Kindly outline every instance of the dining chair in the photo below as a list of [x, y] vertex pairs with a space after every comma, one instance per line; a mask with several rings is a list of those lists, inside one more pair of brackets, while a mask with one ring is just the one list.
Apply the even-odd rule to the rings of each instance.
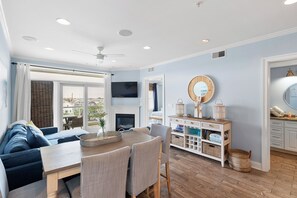
[[[46, 198], [47, 196], [47, 183], [45, 179], [27, 185], [13, 190], [9, 192], [7, 177], [4, 166], [1, 159], [0, 160], [0, 198]], [[62, 180], [59, 180], [58, 187], [58, 198], [70, 198], [70, 196], [64, 183]], [[22, 178], [17, 178], [20, 179]]]
[[142, 133], [149, 134], [150, 132], [149, 128], [147, 127], [139, 127], [137, 128], [131, 128], [132, 131], [134, 131]]
[[66, 185], [70, 193], [72, 198], [83, 197], [81, 198], [109, 197], [124, 198], [126, 193], [126, 184], [128, 164], [130, 153], [130, 147], [126, 145], [126, 147], [112, 151], [101, 154], [94, 155], [81, 158], [81, 172], [80, 176], [75, 177], [66, 182]]
[[154, 187], [154, 193], [155, 197], [160, 197], [160, 185], [159, 181], [160, 173], [160, 168], [161, 146], [161, 137], [156, 137], [150, 141], [139, 143], [132, 145], [132, 150], [130, 160], [130, 166], [128, 171], [127, 182], [127, 192], [134, 198], [142, 192], [148, 188], [153, 185]]
[[69, 126], [72, 128], [79, 127], [83, 127], [83, 117], [75, 117], [77, 118], [73, 118], [69, 123]]
[[170, 139], [172, 128], [170, 127], [158, 124], [152, 124], [151, 127], [150, 135], [155, 137], [160, 136], [162, 139], [162, 148], [161, 165], [165, 164], [165, 169], [166, 175], [161, 174], [162, 177], [166, 178], [167, 184], [167, 188], [169, 193], [171, 192], [170, 181], [170, 168], [169, 164], [170, 150]]

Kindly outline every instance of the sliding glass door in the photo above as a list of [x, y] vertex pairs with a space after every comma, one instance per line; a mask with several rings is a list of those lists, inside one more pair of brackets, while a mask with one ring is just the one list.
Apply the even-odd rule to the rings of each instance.
[[87, 125], [86, 130], [90, 132], [98, 132], [99, 129], [100, 131], [99, 122], [99, 114], [105, 111], [104, 106], [104, 87], [102, 86], [88, 86], [87, 84], [86, 88], [87, 94], [86, 92], [87, 97], [86, 97], [88, 102], [87, 105]]
[[84, 128], [84, 124], [83, 124], [85, 108], [84, 109], [85, 103], [84, 90], [84, 86], [74, 85], [63, 85], [62, 88], [62, 117], [63, 129], [66, 130], [72, 128], [78, 128], [76, 127]]
[[63, 130], [71, 129], [76, 128], [81, 128], [89, 132], [98, 132], [100, 129], [99, 124], [99, 114], [103, 112], [105, 108], [104, 105], [104, 88], [103, 84], [61, 84], [62, 95], [62, 122]]

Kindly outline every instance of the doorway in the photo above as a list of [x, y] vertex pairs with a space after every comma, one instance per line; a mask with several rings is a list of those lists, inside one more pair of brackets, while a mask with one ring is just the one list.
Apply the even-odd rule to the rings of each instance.
[[270, 110], [272, 103], [270, 96], [271, 96], [271, 69], [279, 67], [282, 67], [290, 65], [292, 63], [297, 63], [297, 53], [292, 53], [294, 54], [290, 54], [272, 57], [265, 58], [263, 62], [264, 64], [264, 68], [263, 72], [264, 76], [263, 80], [263, 116], [262, 137], [262, 170], [268, 172], [270, 169], [270, 155], [271, 139], [270, 114]]
[[143, 112], [144, 122], [144, 126], [151, 126], [151, 124], [164, 124], [165, 122], [165, 114], [164, 116], [165, 110], [165, 98], [164, 79], [164, 75], [158, 75], [160, 76], [155, 76], [144, 78], [144, 83], [143, 81], [144, 89], [144, 101], [144, 108]]

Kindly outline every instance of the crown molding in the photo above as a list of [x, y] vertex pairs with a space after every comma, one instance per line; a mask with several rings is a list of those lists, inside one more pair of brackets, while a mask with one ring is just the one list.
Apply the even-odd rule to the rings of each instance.
[[186, 59], [195, 57], [211, 53], [228, 49], [246, 45], [274, 38], [295, 33], [297, 32], [297, 27], [293, 27], [295, 28], [292, 28], [276, 32], [260, 36], [245, 40], [230, 44], [215, 48], [214, 48], [196, 53], [184, 56], [166, 61], [165, 61], [150, 65], [139, 68], [141, 70], [150, 68], [163, 65], [166, 64], [179, 61]]
[[0, 21], [2, 28], [3, 29], [5, 38], [7, 43], [10, 54], [11, 54], [12, 50], [12, 46], [10, 37], [7, 24], [6, 21], [6, 20], [3, 8], [2, 1], [3, 0], [0, 0]]

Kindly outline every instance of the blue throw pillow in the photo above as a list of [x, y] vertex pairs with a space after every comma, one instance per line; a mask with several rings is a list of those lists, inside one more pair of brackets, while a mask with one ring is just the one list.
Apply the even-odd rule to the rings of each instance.
[[1, 139], [0, 148], [0, 154], [3, 154], [4, 152], [5, 147], [9, 140], [9, 134], [11, 129], [8, 129], [5, 134], [3, 138]]
[[47, 146], [51, 145], [49, 141], [44, 137], [43, 133], [38, 132], [40, 131], [34, 130], [34, 128], [30, 126], [27, 126], [27, 140], [31, 148], [37, 148], [45, 146]]
[[21, 133], [21, 132], [16, 134], [9, 140], [4, 149], [4, 154], [12, 153], [16, 152], [30, 149], [30, 147], [27, 141], [26, 134], [27, 133]]
[[26, 126], [19, 124], [15, 125], [14, 125], [9, 132], [9, 140], [15, 135], [21, 133], [27, 134], [25, 133], [27, 133]]

